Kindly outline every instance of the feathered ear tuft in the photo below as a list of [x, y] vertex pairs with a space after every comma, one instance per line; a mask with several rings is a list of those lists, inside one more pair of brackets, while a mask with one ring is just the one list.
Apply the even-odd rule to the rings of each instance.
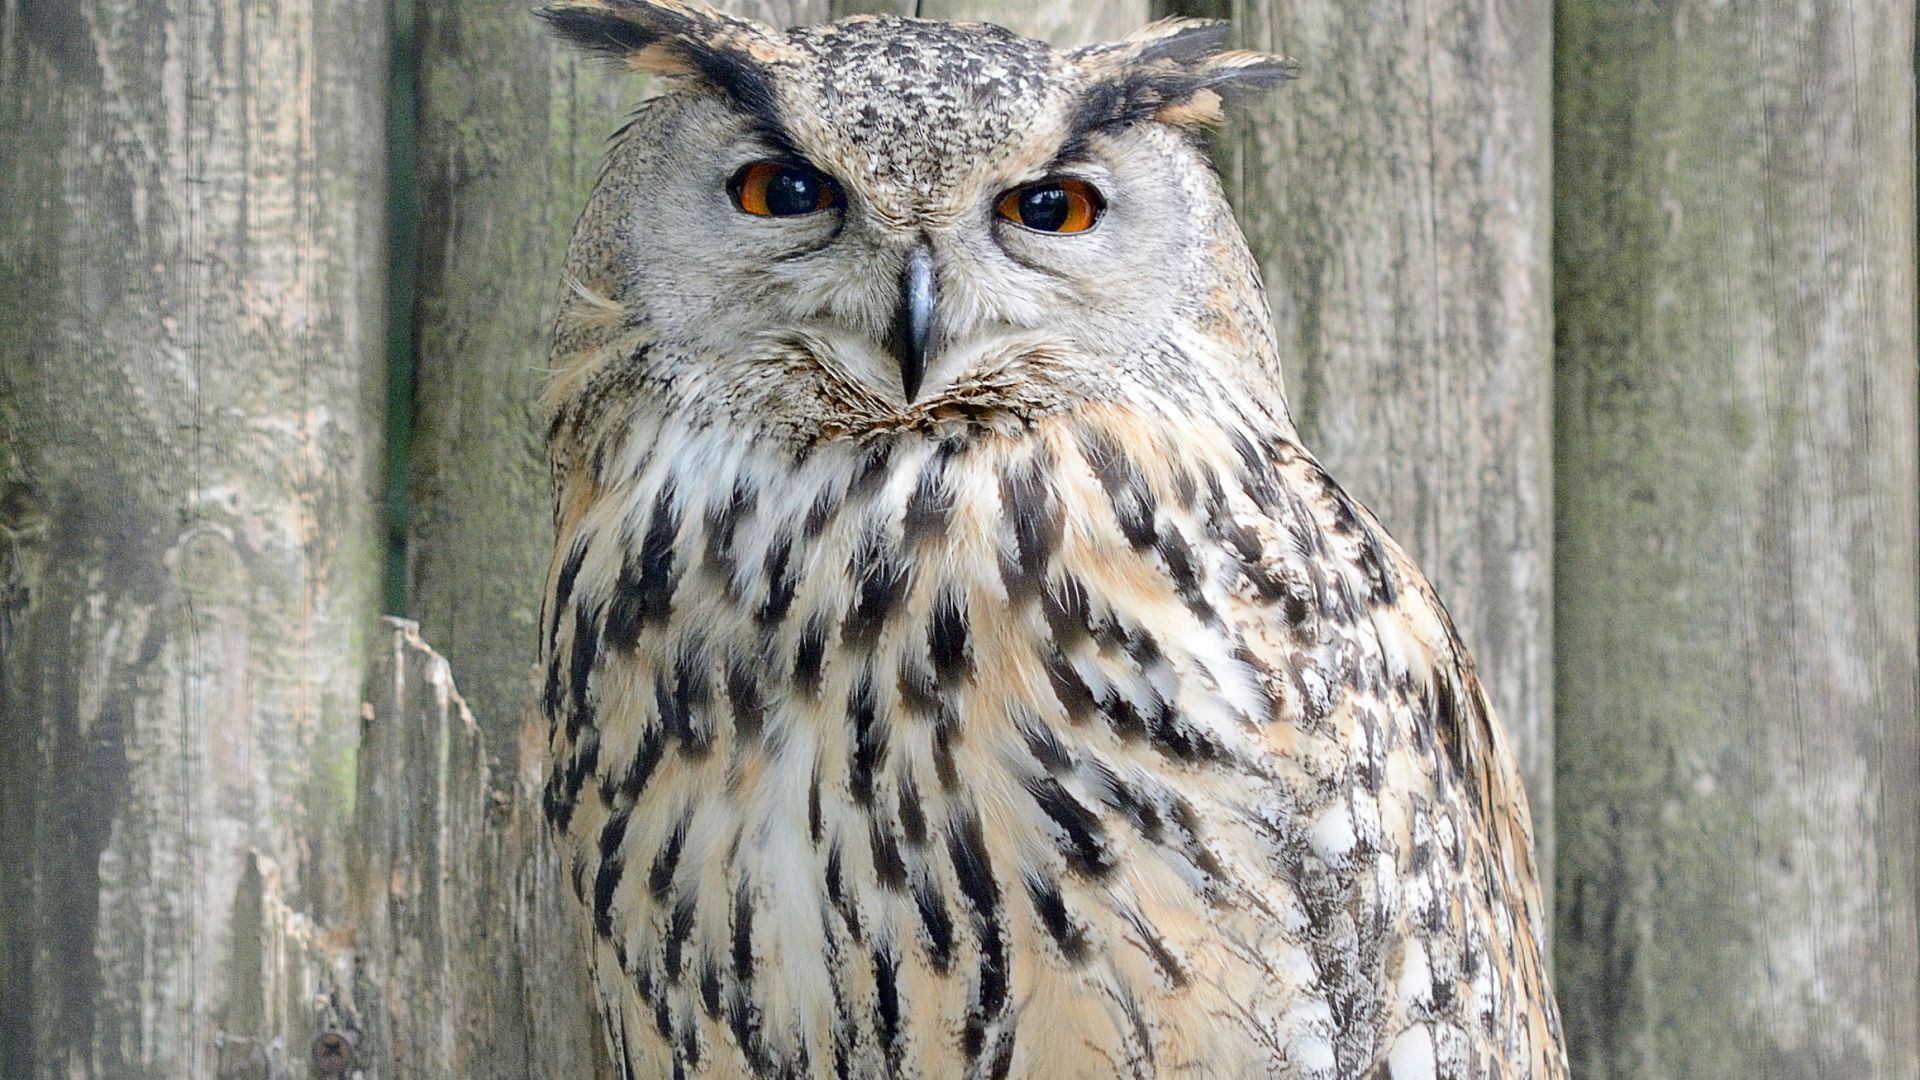
[[1295, 77], [1298, 67], [1288, 59], [1249, 51], [1227, 50], [1229, 28], [1226, 22], [1175, 18], [1158, 21], [1119, 41], [1075, 50], [1070, 57], [1094, 73], [1089, 88], [1082, 94], [1082, 120], [1074, 126], [1084, 131], [1150, 120], [1190, 129], [1218, 124], [1224, 119], [1225, 107], [1252, 99]]
[[774, 99], [766, 67], [787, 55], [791, 47], [780, 32], [759, 22], [679, 0], [571, 0], [541, 9], [538, 14], [560, 37], [583, 49], [619, 60], [640, 73], [695, 79], [729, 95], [750, 112], [770, 111]]

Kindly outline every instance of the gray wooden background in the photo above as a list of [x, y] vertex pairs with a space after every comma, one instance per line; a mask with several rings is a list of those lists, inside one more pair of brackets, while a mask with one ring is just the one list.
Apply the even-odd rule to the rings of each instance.
[[[605, 1074], [568, 908], [528, 799], [540, 745], [521, 714], [549, 530], [535, 401], [559, 257], [610, 132], [643, 88], [547, 43], [517, 0], [0, 0], [0, 1078], [586, 1078]], [[1553, 966], [1581, 1078], [1920, 1078], [1920, 721], [1916, 721], [1915, 5], [1912, 0], [1368, 0], [921, 0], [922, 16], [991, 19], [1063, 44], [1095, 40], [1173, 12], [1231, 18], [1240, 42], [1297, 58], [1304, 77], [1220, 134], [1217, 159], [1270, 286], [1294, 410], [1310, 443], [1427, 567], [1470, 641], [1521, 753], [1554, 894]], [[728, 6], [786, 24], [899, 6], [829, 0], [755, 0]]]

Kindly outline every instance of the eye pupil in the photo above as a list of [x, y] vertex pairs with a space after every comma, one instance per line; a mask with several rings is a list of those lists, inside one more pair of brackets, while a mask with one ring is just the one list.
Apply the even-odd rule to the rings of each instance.
[[1061, 186], [1034, 187], [1022, 193], [1019, 200], [1018, 211], [1020, 223], [1029, 228], [1050, 232], [1060, 231], [1067, 221], [1071, 208], [1069, 195]]
[[1106, 204], [1098, 191], [1088, 182], [1071, 178], [1061, 178], [1056, 180], [1039, 182], [1011, 190], [1001, 196], [995, 208], [999, 216], [1029, 230], [1051, 233], [1079, 233], [1091, 228], [1101, 215]]
[[821, 189], [818, 177], [797, 169], [785, 168], [769, 180], [766, 192], [766, 202], [769, 212], [775, 216], [789, 216], [809, 213], [819, 208]]
[[747, 213], [764, 217], [786, 217], [810, 214], [840, 204], [839, 192], [831, 180], [814, 170], [801, 165], [771, 161], [750, 163], [735, 176], [729, 188], [736, 206]]

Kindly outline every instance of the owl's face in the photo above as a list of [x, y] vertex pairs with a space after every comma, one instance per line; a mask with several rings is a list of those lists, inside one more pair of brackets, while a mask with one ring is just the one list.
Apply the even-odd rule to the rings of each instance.
[[855, 436], [953, 421], [1013, 420], [1084, 401], [1129, 399], [1231, 374], [1204, 370], [1224, 335], [1238, 364], [1265, 344], [1265, 299], [1192, 128], [1217, 118], [1223, 97], [1277, 82], [1287, 69], [1269, 58], [1216, 52], [1224, 30], [1213, 24], [1163, 24], [1116, 45], [1063, 53], [995, 27], [880, 17], [785, 31], [680, 4], [602, 1], [550, 10], [547, 16], [574, 39], [675, 79], [677, 88], [651, 101], [618, 139], [568, 260], [576, 287], [563, 310], [555, 355], [560, 384], [586, 386], [565, 365], [613, 366], [683, 411], [714, 419], [753, 417], [760, 430], [800, 438]]

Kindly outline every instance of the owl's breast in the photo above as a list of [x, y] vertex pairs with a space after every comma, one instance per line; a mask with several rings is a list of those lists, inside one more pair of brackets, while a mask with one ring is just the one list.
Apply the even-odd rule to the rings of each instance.
[[1015, 436], [967, 434], [823, 445], [798, 459], [668, 424], [634, 437], [585, 498], [562, 495], [562, 533], [544, 624], [551, 761], [545, 804], [592, 919], [602, 996], [634, 1075], [1116, 1076], [1202, 1068], [1211, 1075], [1343, 1076], [1374, 1052], [1407, 951], [1388, 949], [1417, 838], [1399, 803], [1352, 798], [1364, 774], [1390, 771], [1391, 663], [1379, 643], [1324, 628], [1274, 632], [1246, 612], [1366, 586], [1361, 569], [1261, 579], [1256, 549], [1288, 542], [1245, 525], [1256, 500], [1234, 476], [1231, 447], [1178, 442], [1155, 428], [1065, 420]]

